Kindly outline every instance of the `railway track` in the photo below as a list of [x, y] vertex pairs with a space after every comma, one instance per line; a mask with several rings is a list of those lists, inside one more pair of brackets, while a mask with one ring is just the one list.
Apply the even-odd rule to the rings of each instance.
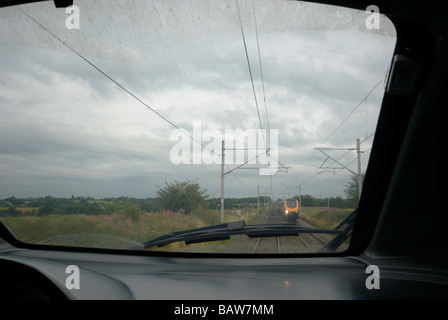
[[[306, 247], [309, 251], [310, 252], [317, 252], [320, 248], [328, 243], [328, 242], [335, 236], [310, 233], [305, 233], [307, 234], [301, 234], [298, 236], [300, 240]], [[300, 218], [296, 221], [298, 226], [309, 227], [313, 227], [301, 219]]]
[[[269, 253], [315, 253], [331, 239], [326, 235], [319, 235], [311, 233], [303, 233], [296, 236], [276, 237], [267, 237], [257, 238], [251, 252], [252, 254]], [[273, 223], [273, 224], [282, 223], [292, 223], [286, 221], [283, 216], [279, 215], [272, 211], [268, 212], [264, 223], [268, 224]], [[295, 223], [300, 226], [309, 227], [309, 225], [299, 218]]]
[[[321, 248], [335, 236], [331, 234], [323, 234], [304, 233], [294, 236], [270, 237], [250, 238], [244, 235], [233, 237], [234, 241], [223, 248], [223, 253], [235, 253], [258, 254], [283, 254], [318, 253]], [[273, 210], [265, 213], [257, 223], [274, 224], [297, 224], [298, 226], [309, 227], [314, 227], [299, 218], [296, 222], [287, 222], [284, 216]]]
[[[275, 237], [267, 238], [259, 237], [261, 238], [257, 238], [257, 241], [252, 251], [252, 254], [259, 253], [282, 253], [280, 237]], [[265, 224], [274, 223], [274, 224], [278, 223], [277, 221], [277, 217], [270, 211], [267, 218], [265, 222]]]

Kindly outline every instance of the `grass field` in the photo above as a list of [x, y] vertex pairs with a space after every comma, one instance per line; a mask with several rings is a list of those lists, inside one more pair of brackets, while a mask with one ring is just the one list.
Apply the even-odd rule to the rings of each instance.
[[316, 227], [323, 228], [333, 229], [346, 217], [354, 210], [352, 209], [329, 208], [331, 209], [329, 211], [327, 207], [303, 207], [301, 213], [301, 218]]
[[[137, 242], [139, 243], [170, 232], [195, 228], [220, 223], [220, 210], [207, 210], [190, 214], [177, 213], [167, 210], [156, 212], [141, 212], [136, 216], [132, 218], [124, 213], [116, 213], [105, 215], [67, 214], [51, 214], [43, 216], [34, 215], [15, 217], [1, 217], [2, 222], [10, 229], [18, 240], [28, 243], [41, 243], [76, 246], [83, 245], [91, 247], [112, 248], [128, 248]], [[245, 219], [246, 223], [252, 223], [257, 217], [256, 209], [249, 208], [238, 211], [225, 210], [225, 222]]]
[[[128, 214], [124, 211], [98, 215], [76, 214], [51, 214], [40, 216], [31, 213], [31, 208], [16, 208], [25, 214], [21, 217], [1, 217], [2, 221], [20, 241], [28, 243], [45, 243], [49, 244], [75, 246], [84, 245], [89, 247], [110, 248], [128, 248], [134, 245], [167, 233], [221, 223], [219, 210], [204, 210], [189, 214], [177, 213], [167, 210], [156, 212], [148, 212], [140, 211], [136, 214]], [[328, 225], [328, 207], [303, 207], [300, 217], [316, 227], [334, 229], [353, 209], [346, 209], [330, 208], [330, 225]], [[253, 208], [238, 210], [225, 210], [225, 222], [243, 220], [248, 224], [255, 223], [258, 217], [257, 210]], [[172, 246], [183, 246], [179, 243]]]

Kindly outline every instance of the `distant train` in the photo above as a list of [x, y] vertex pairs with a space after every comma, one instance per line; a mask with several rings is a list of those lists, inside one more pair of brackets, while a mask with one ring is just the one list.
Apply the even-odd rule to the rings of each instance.
[[299, 202], [298, 200], [293, 198], [289, 198], [289, 199], [284, 200], [283, 207], [283, 213], [286, 218], [288, 222], [294, 222], [298, 219], [300, 211]]

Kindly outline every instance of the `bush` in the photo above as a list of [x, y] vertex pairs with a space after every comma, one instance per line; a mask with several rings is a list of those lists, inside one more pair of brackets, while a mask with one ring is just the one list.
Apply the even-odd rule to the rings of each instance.
[[198, 183], [189, 181], [183, 182], [176, 181], [173, 183], [169, 183], [165, 182], [166, 186], [164, 188], [160, 188], [157, 192], [158, 197], [158, 201], [160, 208], [177, 212], [190, 213], [194, 210], [203, 208], [207, 208], [207, 204], [206, 199], [208, 196], [200, 187]]

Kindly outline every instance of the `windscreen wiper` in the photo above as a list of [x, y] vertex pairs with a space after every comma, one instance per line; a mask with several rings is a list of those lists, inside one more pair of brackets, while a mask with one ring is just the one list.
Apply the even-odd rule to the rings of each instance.
[[[168, 233], [142, 243], [143, 249], [151, 248], [156, 246], [161, 247], [176, 242], [183, 241], [187, 244], [223, 240], [227, 240], [234, 235], [246, 235], [251, 238], [266, 237], [291, 236], [296, 236], [301, 233], [318, 233], [345, 234], [345, 230], [337, 230], [314, 228], [303, 227], [292, 224], [268, 224], [246, 225], [244, 220], [225, 223], [193, 229]], [[138, 247], [130, 249], [142, 249]]]
[[345, 225], [344, 232], [345, 233], [339, 234], [334, 238], [323, 246], [319, 251], [320, 253], [333, 252], [340, 246], [351, 236], [353, 229], [358, 209], [356, 209], [344, 219], [340, 222], [338, 226], [336, 226], [335, 230], [341, 230]]

